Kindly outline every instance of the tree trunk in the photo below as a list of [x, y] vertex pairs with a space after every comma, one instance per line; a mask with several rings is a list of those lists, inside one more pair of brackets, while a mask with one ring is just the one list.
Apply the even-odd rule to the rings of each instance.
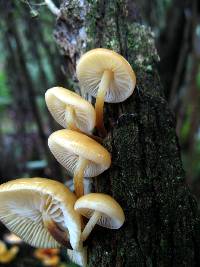
[[[156, 69], [156, 63], [159, 59], [154, 44], [153, 34], [149, 28], [139, 24], [140, 15], [134, 1], [112, 0], [101, 0], [97, 1], [84, 1], [87, 8], [87, 13], [84, 17], [84, 26], [87, 30], [87, 48], [102, 47], [111, 48], [125, 56], [135, 70], [137, 77], [137, 86], [132, 96], [126, 101], [121, 104], [106, 104], [105, 114], [106, 126], [109, 132], [103, 143], [112, 154], [112, 165], [109, 170], [96, 178], [94, 184], [94, 191], [107, 193], [114, 197], [123, 208], [126, 218], [124, 226], [119, 230], [108, 230], [104, 228], [96, 227], [91, 234], [87, 242], [89, 254], [89, 266], [107, 267], [136, 266], [200, 266], [200, 221], [196, 202], [185, 183], [185, 178], [180, 155], [180, 150], [175, 130], [175, 121], [162, 92], [162, 87]], [[69, 13], [69, 4], [71, 4], [70, 12], [75, 18], [76, 4], [80, 1], [63, 1], [62, 12]], [[78, 8], [79, 12], [84, 11], [82, 6]], [[56, 27], [58, 37], [60, 28]], [[69, 26], [66, 21], [66, 33]], [[65, 21], [62, 16], [62, 25]], [[59, 37], [56, 42], [60, 42]]]

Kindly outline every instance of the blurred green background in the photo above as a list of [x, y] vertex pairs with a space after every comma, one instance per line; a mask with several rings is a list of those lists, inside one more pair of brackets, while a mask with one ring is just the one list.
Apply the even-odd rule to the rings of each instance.
[[[65, 175], [50, 153], [47, 146], [47, 137], [59, 127], [50, 116], [45, 105], [44, 96], [46, 90], [56, 85], [67, 87], [71, 80], [66, 73], [65, 56], [61, 54], [54, 39], [54, 27], [56, 18], [47, 7], [43, 1], [6, 1], [0, 0], [0, 121], [0, 154], [1, 158], [0, 171], [1, 183], [14, 178], [38, 176], [51, 177], [62, 180]], [[156, 44], [161, 60], [158, 67], [163, 86], [163, 90], [176, 119], [176, 129], [179, 140], [187, 182], [200, 204], [200, 8], [195, 1], [161, 0], [144, 1], [140, 0], [139, 5], [145, 24], [150, 25], [154, 31]], [[59, 7], [60, 1], [53, 1]]]

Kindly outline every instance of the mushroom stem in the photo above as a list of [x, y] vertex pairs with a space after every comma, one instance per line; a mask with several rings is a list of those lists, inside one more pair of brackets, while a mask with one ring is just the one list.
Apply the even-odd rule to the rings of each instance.
[[86, 240], [93, 229], [97, 222], [101, 216], [101, 212], [97, 211], [94, 211], [93, 215], [91, 217], [85, 227], [82, 233], [81, 238], [83, 242]]
[[49, 218], [43, 218], [43, 221], [44, 225], [51, 235], [57, 242], [65, 247], [70, 248], [71, 248], [71, 245], [68, 238], [68, 234], [60, 229], [56, 223]]
[[80, 156], [79, 157], [74, 174], [74, 183], [75, 193], [78, 198], [84, 195], [84, 187], [83, 180], [85, 168], [86, 168], [88, 164], [88, 160]]
[[73, 262], [79, 265], [79, 266], [86, 267], [87, 265], [87, 247], [83, 247], [78, 250], [69, 250], [68, 248], [67, 252], [69, 259]]
[[72, 108], [70, 105], [66, 105], [65, 112], [66, 125], [68, 129], [72, 130], [79, 131], [77, 127], [76, 127], [74, 122], [75, 120], [74, 116], [75, 117], [73, 106]]
[[74, 107], [73, 109], [70, 105], [66, 105], [66, 109], [65, 107], [66, 112], [65, 113], [66, 125], [68, 129], [77, 131], [78, 132], [82, 133], [92, 138], [100, 143], [102, 143], [102, 139], [100, 137], [96, 136], [92, 135], [94, 134], [86, 133], [82, 132], [81, 130], [77, 128], [74, 122], [75, 122], [75, 120]]
[[95, 106], [96, 116], [96, 126], [100, 135], [105, 136], [106, 134], [106, 130], [104, 126], [103, 118], [103, 114], [104, 100], [106, 93], [110, 85], [110, 83], [113, 77], [113, 73], [111, 71], [107, 70], [105, 70], [102, 76], [97, 95], [96, 100]]

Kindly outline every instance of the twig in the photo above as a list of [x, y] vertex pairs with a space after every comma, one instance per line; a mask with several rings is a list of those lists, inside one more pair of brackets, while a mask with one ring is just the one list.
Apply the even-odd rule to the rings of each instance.
[[57, 16], [60, 16], [60, 9], [56, 7], [56, 5], [50, 0], [44, 0], [47, 6], [52, 13]]

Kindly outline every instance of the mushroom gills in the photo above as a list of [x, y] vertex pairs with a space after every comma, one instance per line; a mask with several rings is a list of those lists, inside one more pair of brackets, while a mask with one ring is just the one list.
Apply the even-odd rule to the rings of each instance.
[[45, 98], [46, 104], [50, 112], [53, 117], [63, 128], [67, 128], [72, 130], [79, 131], [89, 134], [92, 133], [95, 126], [96, 116], [95, 110], [91, 103], [90, 103], [79, 95], [65, 88], [59, 86], [48, 89], [45, 94]]
[[82, 197], [80, 196], [84, 195], [84, 185], [83, 180], [84, 176], [84, 172], [89, 162], [90, 161], [86, 159], [80, 156], [79, 156], [76, 167], [74, 174], [74, 183], [75, 193], [77, 197]]
[[[4, 210], [1, 207], [0, 213], [0, 217], [3, 223], [7, 226], [9, 230], [15, 233], [25, 241], [33, 246], [40, 247], [60, 247], [53, 235], [49, 233], [48, 229], [43, 226], [43, 213], [47, 214], [49, 218], [53, 221], [64, 231], [66, 231], [63, 220], [62, 212], [60, 208], [60, 203], [52, 201], [52, 197], [49, 195], [43, 196], [38, 193], [28, 192], [23, 194], [23, 195], [19, 192], [13, 192], [13, 200], [9, 204], [5, 204]], [[24, 199], [26, 199], [26, 206], [24, 206]], [[24, 196], [27, 195], [27, 197]]]
[[113, 80], [113, 72], [109, 70], [105, 70], [103, 73], [99, 86], [98, 92], [97, 94], [95, 106], [96, 116], [96, 125], [98, 132], [99, 130], [100, 135], [105, 136], [106, 134], [106, 130], [104, 126], [103, 117], [103, 112], [104, 102], [105, 96], [112, 80]]
[[112, 229], [119, 229], [123, 224], [125, 220], [125, 216], [123, 211], [121, 207], [117, 202], [117, 201], [110, 196], [102, 193], [91, 193], [86, 195], [85, 195], [78, 199], [75, 204], [74, 209], [82, 215], [88, 218], [90, 218], [81, 235], [81, 241], [84, 242], [94, 227], [95, 223], [103, 227], [109, 228]]
[[98, 221], [101, 217], [102, 213], [98, 211], [94, 211], [93, 214], [86, 225], [81, 235], [81, 238], [83, 242], [87, 239], [94, 227], [97, 223]]

